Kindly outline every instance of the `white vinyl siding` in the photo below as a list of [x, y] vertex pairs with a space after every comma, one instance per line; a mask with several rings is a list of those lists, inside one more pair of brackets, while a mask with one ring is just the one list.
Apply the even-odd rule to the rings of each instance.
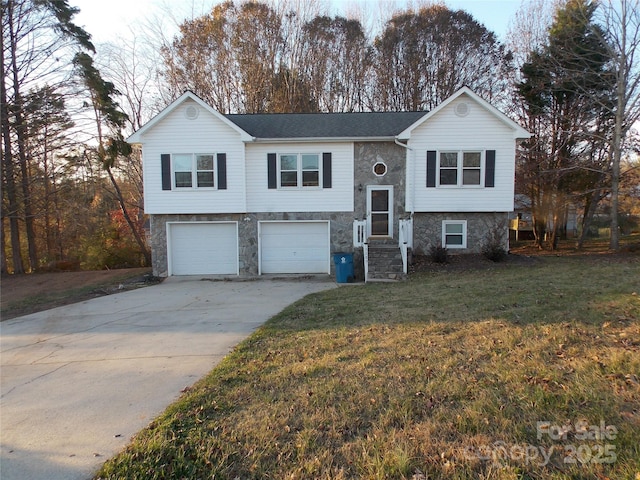
[[[209, 213], [233, 213], [246, 211], [244, 145], [238, 133], [219, 119], [199, 106], [194, 101], [187, 99], [147, 132], [142, 137], [143, 148], [145, 213], [150, 214]], [[200, 177], [203, 187], [197, 189], [198, 168], [194, 165], [192, 173], [192, 187], [175, 187], [175, 171], [172, 165], [172, 190], [162, 190], [161, 154], [205, 154], [213, 152], [213, 171], [217, 168], [216, 153], [226, 153], [226, 189], [218, 189], [214, 174], [214, 187], [204, 187], [210, 174], [202, 169]], [[197, 107], [200, 113], [195, 120], [189, 120], [185, 115], [185, 110], [189, 107]]]
[[[311, 143], [259, 143], [246, 145], [246, 169], [247, 211], [254, 212], [310, 212], [353, 211], [354, 159], [353, 143]], [[270, 152], [278, 155], [278, 178], [281, 175], [280, 161], [281, 155], [288, 154], [297, 156], [298, 160], [296, 175], [299, 180], [296, 186], [281, 187], [281, 178], [278, 179], [278, 188], [268, 189], [268, 165], [267, 156]], [[299, 186], [305, 180], [304, 173], [307, 172], [307, 180], [316, 175], [307, 159], [307, 170], [303, 170], [305, 155], [318, 155], [318, 172], [319, 186]], [[332, 188], [322, 188], [322, 153], [331, 153]]]
[[[515, 152], [514, 131], [466, 95], [463, 95], [414, 130], [408, 143], [407, 157], [408, 161], [406, 207], [407, 211], [424, 212], [497, 212], [512, 211], [514, 198]], [[457, 152], [456, 185], [440, 186], [440, 152]], [[427, 167], [427, 151], [438, 151], [437, 176], [438, 182], [436, 188], [426, 187]], [[495, 187], [484, 187], [485, 179], [485, 159], [487, 150], [495, 150]], [[472, 160], [468, 158], [466, 170], [463, 161], [465, 152], [481, 152], [480, 185], [463, 185], [465, 176], [470, 183], [478, 175], [476, 167], [471, 167]], [[454, 109], [459, 102], [466, 102], [470, 105], [469, 113], [462, 117], [456, 115]]]
[[329, 256], [329, 221], [296, 221], [276, 222], [267, 221], [259, 223], [260, 241], [260, 274], [276, 273], [329, 273], [330, 269]]
[[212, 223], [208, 222], [186, 222], [184, 223], [167, 223], [167, 230], [169, 270], [170, 275], [238, 274], [238, 245], [237, 222]]

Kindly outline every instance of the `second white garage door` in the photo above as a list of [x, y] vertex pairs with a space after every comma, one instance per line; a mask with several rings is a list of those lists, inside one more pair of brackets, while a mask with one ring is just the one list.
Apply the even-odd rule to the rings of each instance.
[[216, 223], [194, 222], [192, 223], [169, 223], [168, 228], [170, 275], [238, 274], [238, 245], [237, 226], [236, 222], [226, 223]]
[[289, 221], [287, 222], [260, 222], [260, 235], [261, 273], [329, 273], [329, 222], [324, 221], [318, 222], [307, 222]]

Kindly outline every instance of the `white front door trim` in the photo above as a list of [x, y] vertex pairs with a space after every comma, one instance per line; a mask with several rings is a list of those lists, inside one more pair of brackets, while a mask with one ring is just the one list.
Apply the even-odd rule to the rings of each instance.
[[[367, 217], [367, 237], [376, 236], [384, 236], [393, 237], [393, 214], [394, 204], [393, 191], [394, 187], [391, 185], [367, 185], [366, 190], [367, 194], [366, 199]], [[372, 197], [375, 193], [373, 192], [386, 191], [388, 192], [388, 198], [386, 210], [382, 209], [373, 210], [374, 208]], [[378, 233], [374, 236], [372, 227], [374, 220], [374, 216], [379, 216], [384, 217], [386, 214], [388, 221], [386, 234], [382, 234]]]

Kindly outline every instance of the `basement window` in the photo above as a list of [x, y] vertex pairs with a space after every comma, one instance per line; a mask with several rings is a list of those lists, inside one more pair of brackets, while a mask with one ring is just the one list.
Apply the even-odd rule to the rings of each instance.
[[464, 220], [444, 220], [442, 223], [442, 247], [449, 249], [462, 249], [467, 248], [467, 222]]

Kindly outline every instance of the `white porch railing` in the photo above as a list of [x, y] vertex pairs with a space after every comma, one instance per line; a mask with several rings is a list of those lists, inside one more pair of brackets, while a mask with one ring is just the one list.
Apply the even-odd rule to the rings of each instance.
[[354, 220], [353, 225], [353, 243], [354, 247], [363, 247], [366, 241], [366, 220]]
[[366, 284], [368, 281], [368, 275], [369, 265], [368, 258], [369, 254], [368, 249], [368, 245], [365, 241], [362, 246], [363, 246], [364, 266], [364, 279]]
[[406, 274], [408, 273], [408, 249], [413, 247], [413, 223], [412, 218], [399, 220], [399, 245], [401, 252], [403, 264], [403, 273]]

